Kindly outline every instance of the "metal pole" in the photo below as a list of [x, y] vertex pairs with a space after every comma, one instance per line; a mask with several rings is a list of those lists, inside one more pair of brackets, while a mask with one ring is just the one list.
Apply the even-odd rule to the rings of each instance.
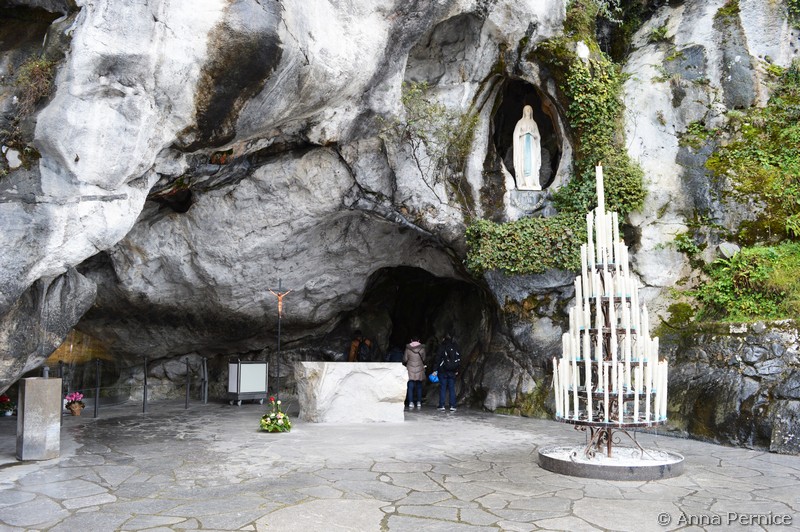
[[[281, 371], [280, 363], [281, 359], [280, 355], [281, 337], [281, 316], [279, 312], [278, 321], [278, 329], [277, 336], [278, 334], [277, 353], [277, 378], [276, 399], [280, 400], [281, 375]], [[280, 281], [279, 283], [279, 291], [280, 289]]]
[[208, 397], [208, 378], [207, 361], [207, 357], [203, 357], [201, 369], [202, 373], [202, 387], [203, 403], [207, 405]]
[[49, 377], [49, 368], [46, 364], [44, 367], [43, 365], [43, 370], [42, 375], [44, 379], [48, 379]]
[[147, 412], [147, 375], [148, 371], [147, 366], [147, 357], [145, 357], [144, 362], [144, 372], [143, 395], [143, 408], [142, 412], [145, 413]]
[[279, 278], [279, 280], [277, 292], [270, 290], [270, 292], [278, 298], [278, 334], [277, 359], [277, 384], [275, 396], [279, 399], [280, 388], [281, 384], [280, 357], [281, 331], [281, 324], [283, 305], [283, 297], [290, 293], [293, 290], [289, 290], [285, 292], [281, 292], [282, 279]]
[[188, 356], [185, 360], [186, 364], [186, 390], [185, 409], [188, 409], [189, 405], [190, 389], [190, 375], [189, 371], [190, 369]]
[[101, 363], [99, 359], [96, 359], [96, 383], [95, 390], [94, 413], [94, 418], [98, 417], [100, 394], [101, 378], [100, 369]]

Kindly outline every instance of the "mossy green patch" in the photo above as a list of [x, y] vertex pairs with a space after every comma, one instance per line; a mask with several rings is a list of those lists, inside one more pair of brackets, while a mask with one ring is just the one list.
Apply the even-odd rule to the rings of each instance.
[[710, 265], [707, 270], [710, 280], [695, 291], [695, 295], [702, 304], [698, 318], [738, 322], [759, 320], [800, 319], [800, 243], [785, 242], [776, 246], [757, 246], [744, 248], [730, 259], [719, 259]]
[[705, 164], [716, 176], [729, 178], [733, 185], [733, 198], [744, 203], [760, 206], [755, 223], [744, 225], [739, 237], [744, 243], [753, 243], [762, 237], [775, 238], [800, 237], [800, 130], [800, 61], [796, 60], [782, 75], [778, 85], [764, 108], [753, 108], [744, 113], [731, 116], [729, 122], [729, 141], [717, 149]]

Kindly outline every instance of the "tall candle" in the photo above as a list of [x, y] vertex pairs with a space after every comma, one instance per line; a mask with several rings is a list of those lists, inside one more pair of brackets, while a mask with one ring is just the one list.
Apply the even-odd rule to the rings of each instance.
[[662, 388], [661, 385], [661, 365], [657, 363], [653, 366], [654, 376], [653, 374], [655, 393], [655, 398], [653, 407], [653, 411], [654, 421], [658, 421], [660, 409]]
[[602, 166], [598, 165], [596, 168], [596, 190], [598, 201], [598, 210], [601, 212], [605, 212], [604, 192], [603, 171]]
[[[588, 350], [584, 352], [585, 370], [585, 387], [587, 398], [587, 418], [590, 423], [593, 419], [592, 410], [592, 373], [591, 371], [592, 365], [590, 353], [589, 354]], [[589, 345], [588, 338], [589, 335], [587, 330], [584, 335], [584, 350], [588, 349]]]
[[612, 362], [616, 364], [618, 357], [618, 346], [616, 314], [615, 301], [615, 297], [612, 295], [609, 301], [609, 314], [610, 340], [609, 345], [612, 357]]
[[604, 363], [600, 365], [603, 367], [603, 377], [604, 399], [604, 422], [609, 423], [609, 377], [607, 365]]
[[618, 370], [616, 363], [612, 363], [610, 367], [611, 375], [610, 383], [613, 388], [612, 390], [613, 392], [617, 392], [618, 379], [617, 374], [617, 368]]
[[564, 411], [564, 418], [569, 418], [570, 412], [569, 398], [568, 381], [568, 370], [569, 366], [567, 362], [562, 360], [560, 367], [561, 374], [560, 377], [561, 387], [561, 391], [563, 395], [562, 404]]
[[615, 253], [614, 260], [618, 270], [621, 263], [619, 253], [619, 241], [618, 216], [617, 212], [612, 212], [612, 238], [614, 245], [614, 251]]
[[650, 410], [651, 388], [652, 366], [648, 362], [645, 366], [645, 377], [644, 381], [645, 391], [645, 421], [648, 422], [650, 421]]
[[619, 380], [617, 385], [618, 393], [618, 416], [619, 424], [622, 425], [623, 424], [624, 410], [623, 385], [623, 373], [624, 369], [621, 363], [618, 365], [617, 372], [618, 378]]
[[594, 232], [593, 223], [593, 213], [591, 212], [586, 214], [587, 220], [588, 245], [587, 252], [588, 267], [590, 275], [595, 269], [595, 265], [597, 261], [595, 253]]
[[597, 327], [596, 340], [596, 354], [598, 362], [602, 362], [605, 358], [603, 336], [603, 312], [601, 308], [597, 305], [597, 310], [598, 316], [596, 320]]
[[634, 422], [638, 422], [639, 414], [639, 398], [641, 390], [642, 372], [642, 368], [641, 364], [635, 366], [634, 371], [634, 391], [635, 395], [634, 399], [633, 420]]
[[573, 357], [572, 368], [572, 375], [573, 397], [573, 414], [574, 412], [573, 418], [578, 420], [579, 414], [579, 404], [578, 397], [579, 387], [578, 378], [579, 374], [576, 357]]
[[666, 419], [667, 415], [668, 395], [667, 391], [668, 389], [668, 362], [663, 360], [662, 385], [663, 389], [661, 410], [660, 415], [661, 419]]
[[561, 404], [561, 393], [559, 377], [558, 362], [555, 356], [553, 359], [553, 386], [555, 397], [556, 417], [563, 417], [563, 410]]

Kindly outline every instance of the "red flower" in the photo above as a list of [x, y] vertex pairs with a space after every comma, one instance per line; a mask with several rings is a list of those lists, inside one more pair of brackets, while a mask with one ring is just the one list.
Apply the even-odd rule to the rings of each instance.
[[0, 403], [9, 402], [10, 402], [10, 398], [7, 395], [3, 394], [1, 395], [0, 396]]
[[273, 396], [270, 397], [270, 402], [275, 402], [275, 397]]

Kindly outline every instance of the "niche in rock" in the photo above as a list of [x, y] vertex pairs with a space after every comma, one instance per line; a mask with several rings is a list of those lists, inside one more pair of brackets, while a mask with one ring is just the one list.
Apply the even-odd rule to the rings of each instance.
[[554, 111], [554, 107], [548, 98], [542, 95], [534, 85], [521, 80], [507, 80], [500, 92], [500, 101], [493, 119], [493, 140], [495, 149], [509, 173], [516, 178], [516, 173], [513, 162], [513, 135], [516, 124], [522, 116], [524, 106], [529, 105], [533, 108], [533, 118], [538, 128], [541, 139], [541, 164], [539, 178], [540, 185], [543, 190], [552, 184], [562, 155], [561, 144], [550, 113]]
[[359, 324], [365, 334], [375, 339], [381, 352], [385, 352], [392, 346], [404, 346], [413, 338], [418, 338], [432, 348], [438, 344], [445, 332], [452, 332], [461, 345], [463, 353], [470, 353], [484, 336], [488, 334], [486, 324], [490, 322], [490, 299], [478, 286], [457, 279], [437, 277], [420, 268], [400, 266], [380, 269], [370, 277], [361, 305], [353, 313], [354, 322]]

